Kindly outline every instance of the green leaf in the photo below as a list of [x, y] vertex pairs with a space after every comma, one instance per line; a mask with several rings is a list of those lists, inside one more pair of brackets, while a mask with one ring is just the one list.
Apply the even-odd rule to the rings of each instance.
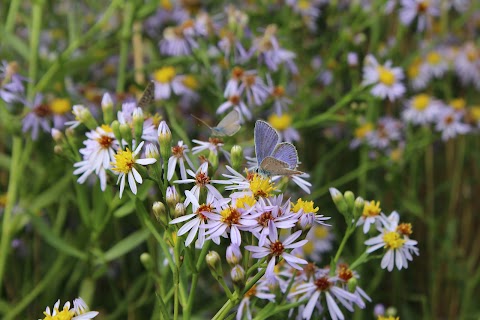
[[133, 212], [134, 212], [135, 206], [134, 202], [127, 202], [127, 203], [116, 210], [114, 211], [113, 215], [117, 218], [121, 218], [130, 214]]
[[29, 215], [32, 223], [37, 231], [42, 237], [45, 241], [53, 247], [66, 254], [77, 258], [81, 260], [87, 260], [87, 254], [76, 248], [70, 244], [66, 243], [65, 237], [61, 237], [53, 233], [53, 228], [49, 226], [39, 217], [29, 211]]
[[58, 202], [60, 195], [64, 195], [68, 185], [71, 180], [71, 175], [67, 174], [50, 188], [45, 191], [37, 196], [34, 200], [29, 203], [28, 208], [33, 212], [37, 212], [42, 209], [53, 203]]
[[150, 233], [148, 230], [140, 230], [131, 234], [119, 242], [107, 251], [105, 253], [96, 263], [108, 262], [120, 257], [124, 255], [129, 252], [142, 243], [149, 237]]

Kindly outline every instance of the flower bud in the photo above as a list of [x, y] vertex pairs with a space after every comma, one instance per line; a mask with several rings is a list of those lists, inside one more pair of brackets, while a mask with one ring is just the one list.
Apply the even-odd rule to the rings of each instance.
[[234, 284], [239, 285], [237, 286], [243, 287], [245, 284], [245, 272], [243, 268], [239, 265], [237, 265], [233, 267], [231, 271], [231, 278]]
[[231, 163], [234, 170], [239, 171], [243, 163], [244, 158], [243, 154], [243, 150], [241, 146], [237, 145], [234, 145], [231, 150]]
[[140, 141], [143, 133], [143, 129], [144, 119], [143, 112], [141, 108], [135, 108], [135, 109], [133, 113], [133, 124], [135, 140]]
[[160, 153], [165, 162], [170, 156], [171, 152], [171, 147], [172, 135], [170, 130], [168, 126], [165, 121], [162, 121], [159, 126], [158, 129], [158, 139], [160, 146]]
[[166, 223], [166, 210], [165, 206], [162, 202], [158, 201], [155, 201], [152, 206], [152, 210], [157, 221], [161, 222]]
[[120, 129], [121, 137], [126, 141], [129, 146], [132, 146], [132, 142], [133, 138], [131, 129], [129, 125], [127, 124], [120, 124]]
[[111, 127], [115, 137], [121, 146], [122, 136], [120, 130], [120, 125], [119, 121], [115, 120], [114, 120], [111, 125]]
[[348, 191], [347, 190], [344, 194], [344, 198], [348, 206], [349, 213], [350, 211], [351, 213], [354, 207], [354, 201], [355, 197], [353, 193], [354, 192]]
[[396, 316], [398, 311], [397, 310], [395, 307], [388, 307], [385, 312], [385, 316], [391, 317], [390, 316], [394, 317]]
[[168, 205], [172, 208], [176, 208], [176, 204], [178, 204], [180, 200], [180, 197], [176, 190], [177, 189], [173, 186], [168, 186], [166, 192], [166, 201]]
[[360, 197], [357, 197], [354, 203], [354, 219], [356, 219], [360, 218], [363, 213], [364, 207], [364, 199]]
[[212, 271], [217, 273], [220, 274], [222, 273], [221, 260], [221, 259], [219, 255], [216, 251], [209, 251], [205, 258], [207, 264]]
[[382, 304], [376, 304], [374, 307], [374, 315], [376, 319], [379, 316], [383, 316], [385, 313], [385, 306]]
[[228, 263], [232, 266], [236, 265], [240, 263], [242, 258], [242, 254], [240, 250], [239, 246], [232, 244], [231, 245], [227, 247], [226, 254], [226, 259]]
[[156, 146], [152, 143], [148, 143], [146, 146], [146, 149], [145, 154], [147, 158], [155, 158], [158, 162], [160, 158], [159, 152]]
[[140, 260], [143, 265], [144, 266], [146, 270], [152, 270], [154, 266], [153, 263], [151, 256], [149, 253], [148, 253], [145, 252], [140, 255]]
[[352, 277], [347, 282], [348, 291], [352, 293], [355, 292], [356, 288], [357, 288], [358, 282], [356, 278]]
[[185, 215], [185, 207], [183, 203], [178, 203], [175, 205], [174, 214], [175, 218], [181, 217], [181, 216]]
[[113, 106], [113, 102], [109, 94], [105, 93], [102, 98], [101, 105], [103, 113], [103, 117], [104, 121], [106, 124], [110, 124], [114, 119]]
[[97, 122], [94, 118], [89, 109], [82, 106], [81, 107], [78, 114], [78, 120], [83, 124], [90, 130], [94, 130], [98, 127], [98, 123]]
[[55, 145], [54, 148], [54, 153], [59, 155], [63, 153], [63, 149], [62, 146], [58, 145]]
[[348, 213], [348, 205], [344, 197], [340, 192], [340, 191], [334, 188], [329, 188], [329, 189], [332, 199], [340, 213], [344, 214], [342, 215], [347, 215]]
[[209, 176], [213, 176], [218, 167], [219, 162], [218, 158], [219, 158], [217, 153], [216, 153], [211, 150], [210, 150], [208, 158], [209, 166]]
[[57, 129], [53, 128], [51, 129], [51, 133], [53, 140], [57, 143], [63, 142], [62, 141], [64, 137], [63, 133]]

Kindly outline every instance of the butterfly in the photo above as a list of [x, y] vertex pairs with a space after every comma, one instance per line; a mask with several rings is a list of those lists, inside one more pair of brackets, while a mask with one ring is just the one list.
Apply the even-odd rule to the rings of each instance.
[[240, 122], [240, 114], [237, 110], [233, 110], [227, 114], [215, 127], [211, 127], [202, 120], [192, 115], [192, 116], [203, 123], [212, 130], [212, 135], [221, 137], [226, 136], [232, 136], [239, 131], [241, 127]]
[[155, 89], [154, 82], [152, 81], [151, 80], [145, 89], [137, 105], [138, 107], [143, 108], [151, 104], [154, 99]]
[[265, 176], [287, 175], [287, 176], [303, 174], [303, 172], [296, 170], [298, 163], [298, 156], [296, 148], [293, 144], [286, 142], [280, 143], [280, 136], [274, 128], [265, 121], [257, 120], [255, 126], [254, 133], [255, 151], [258, 164], [257, 172]]

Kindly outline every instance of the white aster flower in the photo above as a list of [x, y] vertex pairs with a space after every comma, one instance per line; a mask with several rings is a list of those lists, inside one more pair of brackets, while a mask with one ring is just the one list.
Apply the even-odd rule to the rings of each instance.
[[423, 125], [434, 122], [439, 111], [441, 107], [441, 103], [437, 100], [426, 94], [418, 94], [413, 97], [407, 101], [406, 105], [406, 109], [402, 112], [402, 118], [407, 122], [418, 125]]
[[167, 174], [167, 178], [170, 182], [174, 174], [177, 163], [179, 164], [180, 170], [180, 175], [183, 180], [187, 179], [187, 176], [185, 164], [186, 161], [190, 168], [194, 167], [192, 162], [188, 156], [187, 152], [189, 151], [188, 146], [183, 144], [183, 141], [179, 141], [176, 146], [171, 147], [172, 155], [168, 161]]
[[462, 135], [472, 131], [469, 125], [461, 122], [462, 114], [453, 109], [454, 108], [446, 107], [440, 110], [437, 115], [437, 120], [435, 128], [437, 131], [441, 132], [442, 138], [445, 141], [455, 137], [458, 135]]
[[363, 85], [372, 85], [371, 91], [372, 95], [383, 99], [388, 98], [391, 102], [402, 96], [405, 92], [405, 86], [400, 82], [404, 77], [403, 70], [399, 67], [392, 67], [392, 61], [387, 61], [384, 65], [380, 65], [372, 55], [368, 55], [366, 58], [366, 62], [363, 71]]
[[417, 30], [422, 31], [426, 29], [431, 27], [431, 21], [432, 17], [440, 16], [440, 11], [439, 4], [437, 0], [401, 0], [401, 8], [399, 12], [400, 18], [401, 23], [405, 25], [410, 25], [416, 17], [418, 19]]

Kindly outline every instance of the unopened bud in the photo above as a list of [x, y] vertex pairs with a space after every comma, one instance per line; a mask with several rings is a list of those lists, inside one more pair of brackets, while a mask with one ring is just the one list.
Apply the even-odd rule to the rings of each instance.
[[183, 203], [178, 203], [175, 205], [174, 214], [175, 218], [181, 217], [181, 216], [185, 215], [185, 207]]
[[363, 214], [364, 206], [365, 203], [363, 198], [359, 197], [357, 197], [354, 203], [354, 218], [357, 219]]
[[211, 150], [210, 150], [208, 158], [209, 166], [209, 176], [213, 176], [218, 167], [219, 162], [218, 158], [219, 158], [217, 153], [216, 153]]
[[332, 199], [340, 213], [342, 213], [344, 215], [348, 214], [348, 205], [344, 198], [344, 197], [340, 192], [340, 191], [334, 188], [329, 188], [330, 196], [331, 194]]
[[162, 121], [159, 126], [158, 129], [158, 139], [160, 146], [160, 153], [165, 162], [170, 156], [171, 152], [171, 150], [172, 134], [168, 126], [165, 121]]
[[347, 190], [344, 194], [344, 198], [348, 206], [349, 213], [350, 211], [351, 213], [354, 207], [354, 203], [355, 197], [353, 193], [354, 192], [348, 191]]
[[129, 125], [125, 123], [124, 124], [120, 124], [120, 129], [121, 137], [126, 141], [129, 146], [132, 146], [132, 142], [133, 138], [131, 129]]
[[151, 256], [149, 253], [148, 253], [145, 252], [140, 255], [140, 260], [143, 265], [144, 266], [146, 270], [152, 270], [154, 266]]
[[51, 130], [51, 135], [53, 139], [56, 143], [60, 143], [63, 140], [64, 136], [62, 132], [57, 129], [53, 128]]
[[158, 201], [155, 201], [152, 206], [152, 210], [157, 221], [166, 223], [166, 210], [165, 206], [162, 202]]
[[242, 258], [242, 254], [240, 250], [239, 246], [232, 244], [231, 245], [227, 247], [226, 254], [226, 259], [228, 263], [232, 266], [236, 265], [240, 263]]
[[234, 284], [239, 285], [237, 286], [243, 287], [245, 283], [245, 272], [243, 268], [239, 265], [237, 265], [233, 267], [231, 271], [231, 278]]
[[59, 155], [63, 153], [63, 149], [62, 146], [58, 145], [55, 145], [54, 148], [54, 153]]
[[111, 127], [115, 137], [121, 146], [122, 136], [120, 130], [120, 125], [119, 121], [116, 120], [112, 122]]
[[95, 130], [98, 126], [98, 124], [96, 120], [94, 118], [89, 109], [82, 106], [83, 108], [80, 109], [78, 116], [78, 120], [83, 124], [89, 129], [91, 130]]
[[110, 95], [108, 93], [104, 93], [101, 103], [101, 104], [103, 115], [104, 122], [109, 125], [114, 119], [113, 106], [113, 102]]
[[356, 278], [352, 277], [347, 282], [348, 291], [352, 293], [355, 292], [356, 288], [357, 288], [358, 282]]
[[154, 143], [150, 143], [146, 145], [146, 147], [145, 154], [147, 158], [155, 158], [158, 162], [160, 157], [159, 152], [157, 148]]
[[219, 274], [222, 274], [221, 259], [219, 255], [216, 251], [209, 251], [205, 258], [207, 264], [211, 270]]
[[244, 158], [243, 154], [243, 150], [241, 146], [237, 145], [234, 145], [231, 150], [231, 163], [234, 170], [239, 171], [243, 163]]
[[385, 312], [385, 316], [391, 317], [395, 317], [397, 314], [397, 309], [394, 307], [388, 307]]
[[180, 200], [180, 197], [176, 190], [177, 189], [173, 186], [168, 186], [166, 192], [166, 201], [169, 206], [173, 208], [175, 208], [176, 204], [178, 204]]
[[133, 122], [134, 134], [136, 141], [140, 141], [143, 133], [143, 129], [144, 119], [143, 112], [141, 108], [135, 108], [134, 112], [133, 113]]

